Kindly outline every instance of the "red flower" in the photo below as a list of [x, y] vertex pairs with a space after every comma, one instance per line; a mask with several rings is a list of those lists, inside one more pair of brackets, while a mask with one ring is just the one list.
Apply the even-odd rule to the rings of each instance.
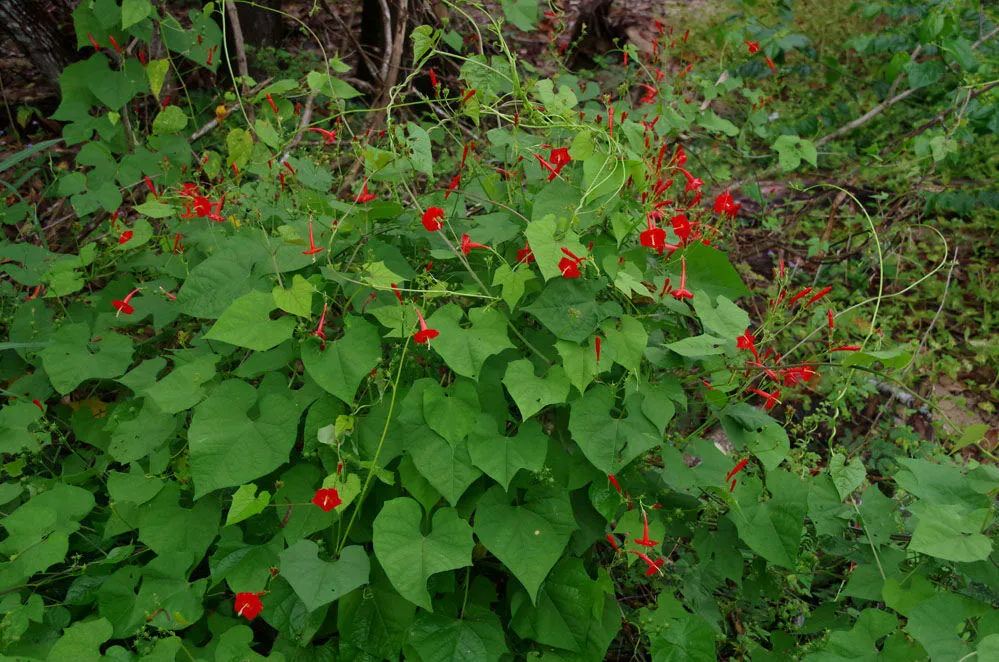
[[324, 302], [324, 307], [316, 330], [310, 334], [322, 340], [324, 346], [327, 337], [323, 329], [325, 325], [327, 311], [328, 309], [328, 302]]
[[775, 72], [776, 74], [776, 69], [775, 65], [773, 61], [769, 56], [765, 56], [765, 60], [768, 66], [774, 74]]
[[639, 545], [647, 547], [656, 547], [661, 543], [649, 539], [647, 514], [643, 511], [642, 515], [643, 519], [643, 537], [640, 539], [635, 539], [634, 542]]
[[334, 130], [327, 130], [316, 127], [310, 127], [308, 131], [316, 132], [323, 136], [324, 144], [329, 145], [334, 144], [337, 137], [337, 132]]
[[615, 476], [611, 474], [608, 474], [608, 480], [614, 487], [619, 494], [621, 493], [621, 488]]
[[693, 177], [689, 172], [682, 168], [677, 169], [685, 176], [687, 183], [684, 190], [687, 192], [697, 191], [705, 183], [699, 178]]
[[131, 240], [134, 234], [133, 230], [127, 230], [122, 232], [118, 240], [119, 245], [125, 244]]
[[594, 340], [595, 353], [596, 357], [596, 362], [599, 363], [601, 354], [601, 346], [602, 340], [600, 336], [596, 336]]
[[402, 303], [403, 301], [401, 293], [398, 289], [396, 283], [390, 283], [391, 288], [399, 303]]
[[278, 113], [278, 108], [274, 102], [271, 94], [267, 93], [265, 96], [268, 103], [272, 109], [273, 112], [277, 117]]
[[810, 366], [798, 366], [779, 370], [780, 374], [783, 379], [783, 385], [788, 387], [797, 385], [800, 382], [808, 382], [815, 378], [818, 374], [816, 370]]
[[568, 148], [564, 147], [559, 148], [553, 148], [550, 153], [549, 159], [550, 163], [560, 170], [563, 167], [571, 162], [571, 157]]
[[375, 194], [369, 193], [367, 181], [366, 180], [363, 184], [361, 193], [355, 196], [354, 201], [361, 204], [369, 202], [373, 200], [377, 197]]
[[527, 241], [523, 248], [518, 250], [516, 258], [518, 263], [528, 264], [535, 261], [535, 257]]
[[795, 302], [808, 294], [812, 291], [813, 287], [807, 287], [802, 290], [796, 294], [790, 299], [788, 300], [787, 305], [789, 306]]
[[309, 224], [309, 244], [310, 246], [308, 250], [302, 252], [303, 255], [314, 255], [325, 250], [325, 247], [317, 247], [314, 242], [313, 223], [310, 219]]
[[768, 410], [773, 408], [777, 404], [779, 403], [780, 391], [776, 390], [771, 393], [755, 388], [750, 388], [749, 391], [765, 398], [764, 408]]
[[629, 551], [637, 556], [647, 563], [646, 577], [651, 577], [651, 576], [661, 572], [661, 568], [666, 560], [661, 558], [654, 561], [647, 556], [647, 555], [637, 551], [629, 550]]
[[221, 215], [221, 211], [223, 207], [226, 197], [224, 193], [218, 203], [216, 203], [214, 210], [207, 213], [207, 218], [216, 222], [223, 222], [226, 220], [224, 216]]
[[477, 248], [488, 249], [488, 246], [471, 241], [469, 234], [463, 234], [461, 242], [461, 250], [463, 254], [467, 256], [473, 249]]
[[748, 48], [749, 54], [754, 54], [760, 50], [760, 46], [759, 42], [745, 41], [744, 43]]
[[259, 598], [263, 593], [240, 592], [236, 594], [234, 606], [237, 616], [245, 617], [250, 622], [259, 615], [263, 609], [263, 605]]
[[144, 181], [146, 186], [154, 197], [154, 198], [158, 198], [158, 194], [154, 184], [148, 175], [144, 175]]
[[681, 274], [680, 287], [671, 293], [674, 298], [681, 300], [685, 298], [689, 299], [693, 299], [693, 293], [686, 289], [685, 285], [686, 283], [686, 268], [685, 257], [681, 257]]
[[827, 313], [828, 321], [828, 326], [830, 330], [834, 329], [834, 315], [832, 309], [828, 309]]
[[654, 103], [657, 96], [658, 92], [655, 88], [649, 85], [645, 84], [639, 85], [645, 90], [645, 94], [640, 98], [640, 103], [646, 104], [650, 104]]
[[454, 176], [449, 184], [449, 185], [445, 194], [445, 200], [447, 200], [451, 193], [455, 191], [460, 184], [461, 180], [461, 176], [460, 172]]
[[579, 264], [586, 259], [578, 257], [572, 253], [566, 248], [562, 247], [561, 250], [567, 257], [561, 259], [558, 266], [560, 271], [565, 278], [576, 278], [581, 276]]
[[434, 69], [430, 68], [428, 73], [432, 86], [436, 90], [438, 86], [438, 81]]
[[857, 351], [861, 350], [861, 345], [843, 345], [829, 350], [830, 352], [847, 351]]
[[804, 305], [804, 307], [807, 307], [816, 301], [822, 298], [828, 294], [832, 290], [832, 286], [827, 286], [812, 296]]
[[730, 480], [741, 471], [743, 470], [748, 463], [748, 458], [744, 458], [736, 464], [734, 468], [727, 473], [726, 477], [726, 481]]
[[605, 537], [616, 553], [620, 551], [616, 539], [614, 535], [608, 532]]
[[311, 502], [327, 513], [343, 503], [339, 495], [337, 490], [333, 488], [324, 488], [316, 491], [316, 492]]
[[737, 349], [749, 349], [753, 354], [757, 361], [759, 361], [759, 355], [755, 345], [755, 338], [748, 328], [747, 328], [743, 335], [739, 336], [737, 339]]
[[419, 344], [424, 344], [439, 336], [439, 331], [428, 327], [422, 314], [419, 309], [415, 309], [419, 319], [420, 330], [414, 336], [414, 341]]
[[691, 225], [686, 215], [682, 214], [678, 214], [671, 218], [671, 225], [675, 233], [682, 243], [686, 243], [690, 239], [691, 233]]
[[[656, 213], [647, 213], [647, 230], [640, 233], [640, 241], [641, 245], [655, 250], [662, 254], [667, 247], [665, 241], [666, 235], [666, 231], [656, 226], [654, 221]], [[675, 250], [676, 246], [669, 246], [671, 250]]]
[[116, 317], [123, 313], [127, 315], [133, 314], [134, 310], [133, 306], [130, 305], [130, 301], [135, 294], [141, 290], [141, 288], [135, 288], [121, 300], [114, 300], [111, 302], [113, 307], [118, 311]]
[[734, 219], [738, 213], [741, 207], [741, 202], [736, 204], [728, 189], [716, 198], [714, 206], [714, 211], [725, 215]]
[[442, 219], [445, 213], [443, 209], [439, 207], [433, 206], [427, 209], [423, 214], [421, 220], [424, 227], [427, 231], [433, 232], [441, 230], [443, 227]]
[[183, 197], [193, 197], [197, 196], [199, 192], [198, 187], [195, 183], [189, 182], [184, 183], [179, 193]]

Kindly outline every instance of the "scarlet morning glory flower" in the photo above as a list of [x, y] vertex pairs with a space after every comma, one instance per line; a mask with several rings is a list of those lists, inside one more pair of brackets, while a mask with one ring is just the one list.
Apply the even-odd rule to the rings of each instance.
[[647, 563], [646, 577], [651, 577], [651, 576], [661, 572], [661, 568], [664, 564], [665, 560], [661, 558], [654, 561], [645, 554], [632, 550], [628, 550]]
[[804, 305], [804, 307], [807, 307], [816, 301], [822, 298], [828, 294], [832, 290], [832, 286], [827, 286], [822, 289], [811, 297]]
[[566, 248], [562, 247], [561, 250], [567, 257], [561, 259], [558, 266], [561, 273], [565, 278], [576, 278], [581, 276], [579, 265], [585, 259], [575, 255]]
[[716, 198], [714, 206], [714, 211], [725, 215], [731, 218], [735, 218], [741, 207], [741, 202], [736, 204], [728, 189]]
[[775, 405], [779, 403], [780, 391], [776, 390], [773, 392], [768, 392], [755, 388], [750, 388], [749, 391], [765, 398], [764, 408], [768, 410], [774, 408]]
[[221, 215], [221, 211], [223, 207], [225, 200], [225, 195], [224, 193], [218, 203], [216, 203], [214, 210], [207, 213], [207, 217], [215, 222], [223, 222], [226, 220], [224, 216]]
[[133, 314], [134, 310], [133, 306], [129, 302], [135, 294], [141, 290], [141, 288], [135, 288], [121, 300], [114, 300], [111, 302], [113, 307], [118, 311], [116, 317], [123, 313], [127, 315]]
[[199, 192], [198, 187], [195, 183], [189, 182], [184, 183], [179, 193], [183, 197], [193, 197], [197, 196]]
[[860, 345], [845, 345], [829, 349], [830, 352], [849, 351], [858, 351], [862, 349]]
[[419, 344], [423, 344], [427, 343], [434, 338], [438, 337], [440, 331], [428, 327], [424, 318], [419, 309], [415, 309], [418, 316], [418, 318], [420, 329], [414, 336], [414, 341]]
[[699, 178], [693, 177], [689, 172], [682, 168], [677, 169], [685, 176], [687, 183], [684, 190], [687, 192], [697, 191], [705, 183]]
[[445, 200], [447, 200], [451, 193], [455, 191], [460, 184], [461, 180], [461, 174], [457, 173], [452, 179], [445, 193]]
[[755, 338], [748, 328], [747, 328], [743, 335], [739, 336], [737, 339], [737, 349], [749, 349], [753, 354], [755, 358], [759, 361], [759, 355], [755, 345]]
[[310, 131], [318, 133], [323, 136], [323, 140], [324, 144], [329, 145], [334, 144], [337, 137], [337, 132], [334, 130], [327, 130], [316, 127], [312, 127], [308, 129]]
[[640, 98], [640, 103], [646, 104], [650, 104], [654, 103], [657, 96], [658, 92], [655, 87], [645, 84], [641, 84], [641, 87], [645, 90], [645, 94]]
[[655, 547], [659, 545], [659, 542], [649, 539], [647, 514], [643, 511], [642, 515], [643, 519], [643, 537], [640, 539], [635, 539], [634, 542], [639, 545], [647, 547]]
[[518, 263], [528, 264], [535, 261], [535, 257], [529, 245], [529, 242], [525, 242], [524, 247], [518, 250], [516, 258]]
[[473, 249], [478, 248], [488, 249], [488, 246], [471, 241], [469, 234], [462, 234], [461, 249], [463, 254], [467, 256]]
[[342, 504], [342, 500], [339, 495], [337, 490], [333, 488], [324, 488], [316, 491], [311, 503], [313, 503], [325, 512], [329, 512], [338, 506]]
[[302, 252], [303, 255], [314, 255], [325, 250], [325, 247], [317, 247], [314, 242], [313, 223], [310, 219], [309, 224], [309, 242], [310, 246], [308, 250]]
[[130, 241], [135, 233], [131, 230], [127, 230], [122, 232], [118, 239], [118, 244], [121, 245], [126, 243]]
[[568, 148], [564, 147], [559, 148], [555, 148], [551, 150], [549, 158], [550, 163], [556, 167], [559, 171], [563, 167], [571, 162], [571, 157]]
[[797, 385], [800, 382], [809, 382], [819, 374], [812, 366], [794, 366], [796, 367], [786, 368], [779, 371], [783, 381], [783, 385], [788, 387]]
[[259, 598], [262, 593], [241, 592], [236, 594], [234, 606], [237, 615], [244, 617], [250, 622], [259, 615], [263, 609], [263, 605]]
[[444, 211], [441, 207], [431, 206], [423, 213], [421, 221], [424, 227], [427, 231], [433, 232], [441, 230], [443, 227], [443, 223], [441, 219], [444, 217]]
[[608, 480], [614, 487], [619, 495], [621, 492], [621, 488], [617, 479], [613, 474], [608, 474]]
[[328, 309], [328, 302], [324, 302], [324, 306], [317, 328], [311, 335], [315, 336], [323, 342], [323, 347], [325, 344], [327, 337], [323, 329], [325, 325], [327, 311]]
[[687, 216], [683, 214], [679, 214], [671, 217], [671, 224], [675, 233], [682, 243], [686, 243], [690, 239], [691, 233], [691, 226]]
[[600, 336], [596, 336], [594, 340], [594, 346], [595, 350], [596, 362], [599, 363], [600, 361], [602, 340]]
[[692, 299], [694, 294], [685, 288], [686, 281], [686, 268], [685, 257], [681, 257], [681, 274], [680, 287], [671, 293], [673, 297], [679, 300], [686, 299]]
[[726, 481], [730, 480], [741, 471], [743, 470], [748, 463], [748, 458], [744, 458], [736, 464], [734, 468], [727, 473], [726, 477]]
[[744, 43], [747, 47], [750, 54], [754, 54], [760, 50], [760, 46], [759, 42], [745, 41]]
[[368, 191], [368, 185], [366, 180], [363, 184], [361, 193], [355, 196], [354, 201], [361, 204], [369, 202], [375, 199], [377, 196], [373, 194]]
[[665, 242], [666, 234], [665, 230], [656, 226], [654, 219], [656, 214], [650, 213], [647, 216], [647, 230], [640, 233], [640, 242], [642, 246], [656, 250], [661, 254], [665, 250], [666, 246]]

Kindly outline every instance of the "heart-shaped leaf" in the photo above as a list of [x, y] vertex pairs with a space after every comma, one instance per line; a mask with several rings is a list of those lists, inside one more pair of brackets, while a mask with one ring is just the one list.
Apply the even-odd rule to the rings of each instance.
[[522, 420], [526, 420], [549, 404], [557, 404], [565, 402], [569, 394], [570, 382], [564, 370], [558, 365], [551, 366], [546, 377], [536, 377], [533, 364], [527, 358], [509, 364], [503, 379], [504, 384], [520, 410]]
[[318, 556], [318, 545], [310, 540], [300, 540], [280, 554], [280, 573], [291, 585], [308, 610], [313, 611], [368, 583], [371, 562], [361, 546], [351, 546], [344, 548], [338, 560], [334, 562], [322, 561]]

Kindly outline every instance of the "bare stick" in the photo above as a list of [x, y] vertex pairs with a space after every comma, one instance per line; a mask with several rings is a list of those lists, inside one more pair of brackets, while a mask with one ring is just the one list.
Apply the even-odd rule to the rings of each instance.
[[314, 102], [314, 94], [309, 94], [302, 109], [300, 119], [296, 133], [286, 149], [279, 162], [282, 163], [286, 162], [291, 152], [299, 145], [306, 130], [311, 120]]
[[[218, 127], [219, 123], [217, 118], [213, 118], [204, 125], [189, 136], [188, 141], [192, 143], [199, 139], [211, 131]], [[251, 96], [261, 90], [273, 80], [273, 76], [263, 81], [255, 87], [247, 92], [245, 96]], [[238, 102], [226, 107], [226, 116], [231, 114], [241, 106]]]
[[380, 75], [383, 87], [382, 95], [384, 96], [388, 77], [390, 62], [393, 51], [392, 23], [390, 10], [386, 0], [379, 0], [380, 6], [382, 11], [384, 31], [384, 44]]
[[[245, 44], [237, 9], [233, 0], [227, 0], [225, 4], [228, 15], [232, 26], [234, 46], [236, 51], [238, 67], [241, 79], [241, 94], [246, 97], [249, 78], [248, 65], [245, 50]], [[253, 114], [255, 113], [251, 105], [248, 109], [248, 118], [251, 124], [254, 119]]]

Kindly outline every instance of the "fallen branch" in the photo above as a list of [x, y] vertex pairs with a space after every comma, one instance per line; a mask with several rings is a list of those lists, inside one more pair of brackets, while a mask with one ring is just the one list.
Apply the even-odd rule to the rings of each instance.
[[[218, 118], [213, 118], [204, 125], [189, 136], [188, 138], [189, 144], [194, 142], [219, 126]], [[261, 90], [273, 80], [272, 77], [266, 79], [250, 90], [243, 96], [252, 96]], [[226, 116], [231, 114], [240, 107], [241, 102], [236, 102], [226, 108]]]
[[[249, 78], [248, 65], [245, 50], [245, 44], [237, 9], [233, 0], [226, 0], [226, 10], [230, 20], [232, 28], [234, 45], [236, 51], [237, 63], [241, 80], [241, 95], [246, 96]], [[254, 112], [251, 105], [247, 114], [250, 123], [252, 124], [254, 120], [253, 116]]]
[[311, 121], [314, 103], [314, 94], [309, 94], [302, 108], [300, 119], [296, 132], [279, 161], [280, 164], [285, 163], [293, 150], [299, 145], [306, 130]]

